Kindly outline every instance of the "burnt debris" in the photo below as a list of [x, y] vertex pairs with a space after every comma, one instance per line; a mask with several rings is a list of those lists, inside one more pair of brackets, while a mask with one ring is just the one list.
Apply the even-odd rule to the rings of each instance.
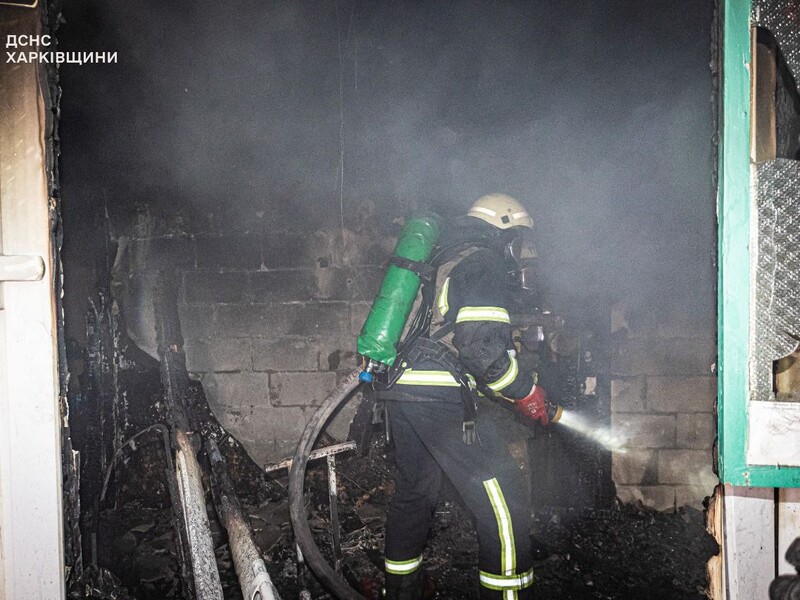
[[[177, 533], [171, 460], [179, 421], [196, 441], [188, 444], [194, 451], [206, 449], [198, 454], [205, 494], [203, 508], [209, 520], [208, 531], [224, 598], [243, 598], [236, 563], [263, 561], [278, 594], [284, 598], [296, 597], [305, 588], [315, 598], [329, 597], [311, 573], [300, 571], [289, 519], [285, 470], [266, 475], [216, 421], [205, 401], [202, 386], [189, 379], [181, 362], [179, 330], [161, 328], [161, 352], [171, 352], [170, 360], [155, 361], [128, 343], [112, 304], [104, 319], [93, 321], [92, 339], [105, 339], [88, 358], [104, 368], [87, 369], [85, 376], [107, 401], [94, 403], [102, 418], [89, 430], [101, 440], [112, 440], [103, 461], [83, 473], [86, 480], [83, 526], [92, 549], [83, 577], [72, 584], [71, 597], [137, 599], [193, 597], [187, 581], [185, 550]], [[570, 496], [567, 489], [538, 497], [530, 530], [537, 542], [536, 582], [538, 598], [653, 598], [705, 598], [705, 561], [718, 551], [715, 543], [705, 530], [702, 512], [688, 508], [669, 515], [634, 506], [619, 506], [614, 500], [612, 492]], [[393, 447], [384, 438], [378, 410], [366, 404], [367, 412], [362, 427], [373, 434], [360, 450], [338, 457], [337, 484], [341, 575], [366, 598], [377, 598], [382, 584], [383, 531], [386, 507], [392, 496]], [[478, 598], [476, 571], [477, 542], [469, 515], [452, 487], [446, 486], [436, 511], [434, 531], [425, 555], [426, 585], [431, 597], [462, 599]], [[578, 337], [584, 351], [556, 361], [564, 400], [576, 409], [595, 413], [608, 401], [584, 396], [586, 378], [602, 374], [603, 344], [589, 336]], [[333, 565], [338, 554], [331, 540], [330, 486], [324, 462], [316, 462], [308, 470], [305, 491], [311, 529], [324, 555]], [[577, 464], [574, 477], [586, 490], [595, 489], [580, 479], [588, 463], [597, 471], [604, 454], [567, 433], [557, 443], [589, 457]], [[534, 454], [559, 433], [535, 431], [526, 445]]]

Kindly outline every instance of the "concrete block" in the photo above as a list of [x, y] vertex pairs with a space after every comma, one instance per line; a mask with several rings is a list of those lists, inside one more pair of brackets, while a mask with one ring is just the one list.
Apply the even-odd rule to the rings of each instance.
[[712, 471], [712, 458], [710, 450], [691, 450], [681, 449], [679, 450], [660, 450], [658, 460], [658, 479], [660, 484], [678, 484], [702, 487], [712, 489], [718, 480]]
[[185, 345], [187, 368], [190, 372], [204, 372], [213, 371], [217, 372], [246, 371], [252, 370], [250, 340], [245, 338], [216, 338], [204, 341], [194, 340], [189, 340]]
[[393, 224], [389, 226], [390, 231], [371, 230], [360, 233], [345, 229], [342, 233], [341, 229], [331, 233], [335, 254], [335, 264], [342, 266], [357, 265], [381, 265], [392, 255], [400, 228]]
[[336, 374], [330, 372], [300, 373], [283, 372], [270, 374], [270, 396], [273, 406], [304, 406], [319, 405], [334, 389], [336, 385]]
[[[292, 441], [296, 445], [313, 411], [307, 411], [300, 407], [257, 406], [252, 408], [247, 425], [247, 430], [257, 439]], [[288, 454], [280, 457], [290, 456], [295, 448], [292, 447]]]
[[657, 450], [629, 450], [625, 453], [612, 453], [612, 480], [617, 484], [627, 484], [652, 485], [657, 483]]
[[182, 269], [192, 269], [195, 265], [194, 241], [192, 237], [187, 235], [175, 235], [132, 240], [128, 249], [129, 263], [126, 267], [132, 272], [137, 272], [146, 269], [159, 269], [170, 266]]
[[698, 509], [703, 509], [703, 502], [705, 498], [712, 495], [714, 490], [713, 486], [708, 488], [699, 486], [675, 486], [676, 502], [676, 508], [688, 506]]
[[628, 329], [627, 336], [631, 338], [647, 339], [660, 338], [697, 338], [714, 339], [716, 335], [716, 314], [712, 306], [706, 307], [705, 311], [697, 310], [687, 311], [686, 306], [681, 306], [669, 314], [662, 309], [641, 309], [628, 311], [626, 315]]
[[314, 371], [318, 370], [320, 350], [318, 343], [304, 338], [280, 338], [276, 340], [266, 339], [252, 339], [252, 350], [253, 370], [258, 371]]
[[648, 410], [655, 412], [712, 412], [717, 390], [717, 382], [716, 377], [708, 376], [706, 377], [647, 377], [646, 404]]
[[675, 448], [676, 422], [674, 415], [653, 415], [630, 413], [613, 413], [612, 418], [612, 431], [626, 440], [625, 447], [630, 448]]
[[241, 411], [244, 407], [266, 406], [270, 403], [269, 380], [268, 374], [251, 372], [229, 373], [217, 373], [211, 372], [202, 374], [201, 381], [209, 398], [209, 403], [214, 407], [218, 407], [222, 410], [232, 409]]
[[364, 233], [357, 233], [347, 229], [336, 228], [316, 231], [307, 241], [306, 253], [311, 262], [318, 267], [341, 267], [358, 269], [368, 266], [382, 266], [391, 254], [396, 243], [396, 238], [385, 235], [381, 232], [372, 230]]
[[716, 361], [716, 348], [715, 337], [708, 338], [675, 338], [663, 339], [659, 338], [647, 339], [626, 338], [618, 342], [612, 360], [612, 374], [620, 376], [651, 375], [710, 375], [712, 366]]
[[327, 236], [323, 233], [311, 236], [292, 233], [281, 232], [267, 234], [261, 239], [262, 249], [262, 258], [261, 267], [267, 269], [279, 269], [305, 267], [311, 268], [321, 266], [328, 266], [332, 260], [332, 253], [328, 248]]
[[341, 371], [348, 372], [356, 367], [356, 336], [348, 334], [338, 337], [321, 339], [319, 343], [319, 370], [324, 371]]
[[645, 408], [644, 402], [645, 394], [644, 378], [639, 378], [611, 379], [611, 408], [612, 412], [644, 412]]
[[258, 464], [264, 466], [278, 462], [291, 456], [304, 429], [313, 412], [297, 407], [256, 406], [222, 410], [216, 407], [213, 412], [224, 428], [237, 438], [254, 461]]
[[197, 258], [197, 265], [198, 269], [215, 270], [258, 270], [261, 266], [261, 245], [259, 237], [253, 234], [243, 234], [214, 236], [203, 235], [195, 237], [195, 246]]
[[376, 267], [360, 267], [346, 268], [331, 268], [319, 269], [315, 270], [316, 282], [315, 298], [323, 300], [353, 300], [371, 303], [377, 294], [385, 272], [384, 268]]
[[324, 268], [341, 264], [338, 260], [338, 249], [341, 244], [341, 229], [334, 230], [317, 230], [310, 236], [306, 236], [306, 242], [305, 253], [308, 264], [315, 267]]
[[716, 433], [716, 420], [712, 413], [685, 413], [677, 415], [676, 447], [681, 448], [706, 449], [711, 449]]
[[184, 274], [184, 300], [188, 304], [240, 303], [244, 301], [249, 279], [248, 272], [221, 272], [195, 271]]
[[329, 336], [347, 333], [350, 323], [350, 304], [343, 302], [321, 302], [319, 303], [309, 303], [301, 306], [295, 319], [290, 325], [288, 333], [292, 335], [307, 336]]
[[292, 456], [304, 429], [313, 414], [313, 410], [304, 410], [299, 407], [274, 407], [269, 411], [264, 411], [264, 417], [259, 417], [256, 411], [256, 422], [252, 428], [260, 439], [270, 440], [272, 448], [271, 454], [273, 463]]
[[363, 398], [362, 393], [356, 393], [341, 407], [326, 426], [324, 432], [339, 442], [348, 439], [349, 432], [356, 412]]
[[347, 303], [299, 303], [287, 304], [220, 305], [217, 310], [216, 334], [225, 337], [263, 337], [274, 338], [290, 335], [304, 336], [335, 335], [347, 332], [350, 322], [350, 309]]
[[218, 307], [217, 322], [214, 331], [216, 335], [226, 337], [277, 337], [285, 335], [288, 331], [290, 322], [295, 318], [299, 308], [297, 305], [276, 305], [224, 305]]
[[297, 301], [308, 301], [317, 296], [317, 286], [314, 271], [307, 269], [292, 269], [277, 271], [264, 271], [251, 273], [247, 297], [249, 301], [256, 303], [263, 303]]
[[178, 307], [181, 330], [184, 339], [202, 339], [210, 337], [215, 333], [216, 313], [216, 306], [212, 305], [187, 305], [180, 303]]
[[[212, 211], [207, 210], [193, 211], [191, 217], [191, 226], [197, 237], [246, 234], [258, 232], [264, 220], [258, 216], [259, 211], [256, 203], [245, 207], [239, 202], [224, 202], [217, 202]], [[269, 221], [274, 225], [274, 219]]]
[[676, 318], [658, 325], [655, 332], [656, 337], [669, 338], [693, 338], [712, 339], [716, 338], [716, 314], [711, 304], [706, 315], [697, 315], [693, 314], [689, 317], [700, 317], [698, 318]]
[[658, 485], [660, 486], [617, 486], [617, 496], [621, 502], [625, 504], [640, 503], [645, 506], [661, 512], [674, 511], [675, 505], [675, 488], [671, 486]]
[[253, 436], [254, 430], [251, 426], [252, 418], [252, 407], [248, 406], [232, 407], [222, 406], [213, 411], [215, 416], [223, 428], [241, 441], [254, 439]]
[[[291, 456], [306, 425], [314, 411], [314, 407], [270, 407], [268, 408], [254, 408], [248, 420], [243, 423], [243, 435], [253, 435], [256, 439], [240, 438], [251, 457], [262, 466], [273, 464]], [[347, 403], [324, 431], [338, 441], [346, 439], [347, 429], [352, 418], [351, 403]]]
[[186, 339], [184, 343], [184, 350], [186, 358], [186, 365], [189, 372], [194, 374], [211, 371], [211, 359], [208, 345], [204, 340]]

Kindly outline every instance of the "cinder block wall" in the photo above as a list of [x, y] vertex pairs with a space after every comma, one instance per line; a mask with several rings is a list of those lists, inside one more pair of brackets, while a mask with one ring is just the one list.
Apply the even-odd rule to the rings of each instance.
[[[159, 269], [167, 265], [176, 269], [176, 283], [180, 289], [180, 311], [188, 368], [203, 384], [213, 411], [222, 424], [240, 439], [256, 461], [265, 465], [289, 455], [314, 409], [355, 364], [355, 339], [381, 281], [384, 263], [396, 241], [387, 231], [356, 232], [336, 226], [305, 231], [272, 230], [277, 226], [254, 219], [251, 227], [189, 227], [186, 220], [147, 213], [134, 219], [115, 269], [117, 291], [131, 336], [142, 348], [155, 353], [155, 330], [152, 315], [152, 284]], [[663, 318], [641, 322], [620, 305], [613, 316], [614, 355], [612, 363], [612, 426], [629, 437], [627, 454], [614, 454], [612, 474], [620, 498], [625, 502], [638, 501], [662, 511], [685, 505], [698, 506], [717, 482], [711, 471], [711, 448], [715, 434], [713, 408], [717, 381], [712, 371], [716, 353], [714, 328]], [[335, 435], [344, 436], [352, 413], [345, 411], [330, 430]]]
[[[355, 368], [355, 340], [382, 278], [383, 268], [378, 264], [387, 258], [395, 242], [390, 236], [362, 235], [338, 228], [328, 230], [261, 232], [246, 231], [219, 233], [164, 232], [138, 227], [128, 242], [127, 258], [121, 262], [128, 291], [123, 292], [126, 320], [133, 338], [143, 347], [155, 348], [149, 286], [161, 265], [177, 265], [176, 282], [180, 289], [180, 316], [189, 371], [203, 383], [211, 408], [221, 423], [242, 442], [256, 461], [265, 465], [290, 455], [312, 411], [335, 387], [339, 378]], [[345, 434], [354, 405], [332, 427], [334, 433]]]
[[716, 432], [714, 409], [716, 386], [714, 367], [716, 360], [716, 340], [713, 324], [699, 324], [683, 317], [657, 317], [639, 323], [625, 306], [616, 305], [612, 316], [613, 350], [611, 392], [612, 425], [615, 431], [628, 438], [627, 452], [612, 454], [612, 477], [616, 485], [618, 497], [624, 502], [639, 502], [658, 510], [669, 510], [687, 505], [700, 508], [704, 497], [710, 495], [718, 480], [712, 471], [712, 447]]

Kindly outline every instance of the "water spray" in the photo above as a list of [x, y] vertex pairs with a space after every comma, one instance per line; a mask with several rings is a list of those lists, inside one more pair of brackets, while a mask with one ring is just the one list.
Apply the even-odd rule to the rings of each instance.
[[563, 410], [561, 415], [557, 423], [579, 434], [611, 451], [619, 453], [623, 453], [627, 452], [626, 446], [627, 440], [624, 436], [614, 432], [609, 427], [599, 427], [574, 411]]

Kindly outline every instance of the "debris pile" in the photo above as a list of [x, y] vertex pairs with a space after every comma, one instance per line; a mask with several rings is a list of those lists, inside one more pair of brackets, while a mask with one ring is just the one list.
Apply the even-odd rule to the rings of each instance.
[[707, 583], [705, 565], [709, 558], [718, 552], [718, 546], [712, 537], [706, 533], [704, 516], [701, 511], [689, 508], [681, 509], [676, 513], [661, 513], [630, 505], [624, 505], [615, 510], [563, 510], [553, 509], [536, 511], [533, 526], [534, 536], [548, 549], [547, 556], [535, 571], [537, 575], [537, 597], [588, 599], [615, 598], [644, 598], [671, 600], [706, 598]]
[[[85, 569], [71, 578], [70, 597], [148, 600], [189, 597], [168, 478], [171, 453], [164, 427], [152, 424], [170, 423], [169, 394], [178, 391], [194, 425], [185, 429], [204, 439], [214, 441], [229, 471], [230, 483], [198, 497], [210, 519], [211, 545], [225, 599], [242, 599], [226, 531], [216, 517], [221, 492], [239, 497], [242, 514], [281, 598], [297, 598], [301, 589], [308, 588], [315, 599], [331, 598], [299, 562], [289, 519], [286, 469], [266, 474], [224, 430], [209, 411], [201, 385], [181, 378], [163, 376], [181, 372], [183, 365], [160, 364], [150, 359], [135, 360], [115, 341], [97, 354], [96, 364], [114, 367], [89, 372], [89, 392], [74, 400], [78, 415], [90, 416], [96, 406], [113, 407], [112, 414], [99, 422], [101, 445], [91, 454], [94, 429], [83, 427], [78, 440], [92, 458], [92, 478], [84, 479], [82, 525]], [[535, 569], [537, 597], [545, 599], [667, 598], [671, 600], [706, 598], [705, 563], [718, 549], [706, 531], [702, 513], [687, 509], [671, 515], [613, 504], [613, 485], [606, 481], [608, 456], [596, 447], [572, 443], [570, 437], [541, 432], [527, 446], [530, 453], [549, 469], [535, 473], [533, 533], [538, 554]], [[393, 448], [378, 434], [359, 451], [348, 451], [336, 457], [342, 576], [367, 599], [378, 599], [382, 583], [382, 553], [386, 510], [393, 494]], [[445, 481], [431, 537], [424, 556], [428, 598], [467, 600], [478, 597], [476, 536], [471, 519], [454, 489]], [[310, 525], [320, 548], [332, 565], [331, 520], [326, 461], [310, 462], [305, 487]], [[583, 378], [569, 375], [591, 373], [578, 361], [561, 361], [569, 373], [558, 373], [574, 394], [562, 394], [563, 405], [598, 416], [597, 396], [583, 396]], [[205, 451], [196, 455], [204, 473], [203, 490], [215, 489]]]
[[[537, 597], [544, 599], [572, 599], [651, 598], [699, 600], [706, 597], [705, 562], [718, 550], [715, 542], [705, 531], [703, 513], [687, 508], [675, 513], [656, 513], [640, 507], [622, 506], [612, 510], [549, 508], [536, 508], [531, 530], [539, 550], [535, 566]], [[130, 595], [96, 595], [87, 597], [148, 600], [180, 597], [179, 567], [169, 506], [157, 509], [135, 500], [115, 508], [108, 508], [101, 514], [97, 540], [99, 566], [115, 574]], [[382, 577], [382, 553], [385, 512], [393, 493], [391, 448], [377, 435], [368, 454], [347, 453], [338, 459], [339, 506], [342, 531], [343, 576], [367, 598], [378, 598]], [[476, 571], [477, 541], [471, 519], [454, 489], [445, 482], [435, 517], [434, 529], [424, 557], [429, 583], [438, 598], [466, 600], [479, 597]], [[271, 576], [282, 597], [298, 597], [298, 571], [285, 491], [286, 476], [284, 471], [271, 480], [253, 485], [243, 482], [250, 491], [243, 506]], [[325, 464], [323, 460], [310, 466], [306, 486], [311, 526], [321, 550], [331, 559], [330, 522]], [[226, 600], [241, 598], [224, 530], [212, 519], [212, 534]], [[329, 598], [309, 574], [304, 574], [315, 599]]]
[[[537, 508], [532, 523], [532, 532], [537, 550], [535, 567], [537, 599], [609, 599], [614, 598], [705, 599], [707, 586], [705, 564], [718, 550], [716, 542], [706, 532], [703, 511], [687, 508], [674, 513], [660, 513], [638, 506], [619, 506], [613, 509]], [[368, 456], [349, 456], [342, 458], [339, 470], [344, 574], [357, 589], [368, 598], [374, 598], [382, 577], [382, 553], [385, 511], [393, 491], [391, 475], [392, 450], [378, 438]], [[470, 516], [453, 487], [445, 484], [436, 511], [434, 529], [424, 555], [424, 564], [439, 599], [478, 599], [477, 564], [477, 540]], [[328, 538], [327, 491], [322, 467], [311, 470], [307, 485], [312, 526], [323, 552], [330, 552]], [[273, 576], [284, 596], [290, 597], [295, 590], [291, 571]], [[271, 550], [275, 558], [293, 556], [289, 539], [283, 539]], [[326, 597], [318, 588], [315, 597]]]

